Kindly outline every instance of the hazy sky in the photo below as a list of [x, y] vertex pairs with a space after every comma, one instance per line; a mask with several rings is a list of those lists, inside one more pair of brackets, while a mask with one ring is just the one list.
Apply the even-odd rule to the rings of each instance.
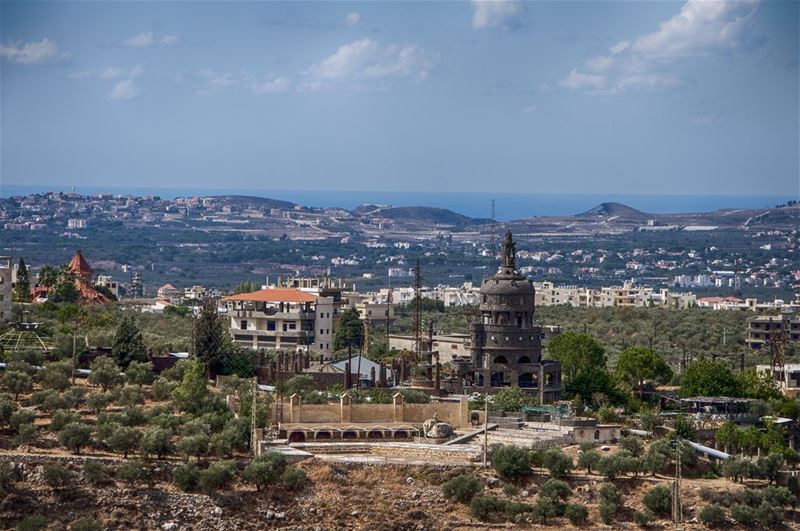
[[232, 3], [6, 2], [0, 3], [2, 72], [0, 179], [7, 184], [29, 184], [294, 189], [664, 193], [797, 194], [799, 185], [798, 2], [578, 2]]

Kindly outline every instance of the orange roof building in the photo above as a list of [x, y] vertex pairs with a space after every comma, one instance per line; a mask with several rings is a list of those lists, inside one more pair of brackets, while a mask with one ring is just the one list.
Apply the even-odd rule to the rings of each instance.
[[78, 277], [88, 278], [93, 277], [94, 271], [82, 255], [79, 249], [66, 267], [69, 273]]
[[94, 287], [92, 283], [92, 278], [94, 271], [78, 249], [67, 266], [67, 272], [74, 277], [74, 283], [79, 295], [79, 302], [83, 304], [105, 304], [110, 302], [109, 298]]
[[[269, 288], [247, 293], [236, 294], [223, 299], [230, 322], [230, 331], [234, 341], [243, 346], [260, 349], [280, 349], [292, 351], [307, 351], [313, 347], [318, 351], [327, 350], [332, 342], [334, 309], [330, 298], [321, 297], [293, 288]], [[317, 312], [326, 319], [317, 321]]]
[[289, 303], [309, 303], [316, 302], [317, 298], [316, 296], [298, 289], [290, 288], [268, 288], [252, 292], [233, 295], [225, 298], [226, 301], [238, 301], [269, 302], [278, 303], [282, 302]]

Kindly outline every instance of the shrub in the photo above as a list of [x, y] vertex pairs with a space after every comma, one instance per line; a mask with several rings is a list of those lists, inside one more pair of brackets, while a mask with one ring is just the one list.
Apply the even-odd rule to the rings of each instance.
[[633, 517], [634, 522], [641, 527], [646, 527], [650, 525], [654, 519], [655, 515], [648, 508], [643, 510], [634, 512]]
[[599, 511], [600, 517], [604, 524], [609, 525], [614, 521], [614, 517], [615, 517], [621, 508], [617, 505], [606, 501], [602, 501], [599, 506]]
[[179, 441], [177, 447], [179, 453], [185, 455], [188, 461], [189, 456], [195, 456], [198, 462], [202, 456], [207, 453], [209, 444], [209, 438], [206, 434], [199, 433], [199, 434], [182, 437]]
[[783, 509], [779, 507], [775, 507], [765, 501], [760, 504], [755, 510], [754, 514], [755, 518], [759, 525], [765, 528], [770, 528], [781, 522], [783, 515]]
[[138, 387], [127, 386], [120, 389], [117, 395], [116, 402], [123, 406], [132, 406], [144, 404], [145, 400], [142, 390]]
[[125, 377], [128, 384], [140, 386], [150, 384], [153, 380], [153, 370], [152, 363], [148, 362], [142, 362], [133, 360], [128, 366], [125, 372]]
[[710, 528], [721, 527], [726, 524], [725, 510], [721, 505], [715, 504], [708, 504], [700, 512], [698, 516], [700, 522]]
[[167, 400], [171, 397], [173, 390], [177, 387], [177, 383], [162, 376], [157, 379], [153, 384], [151, 388], [151, 391], [155, 399], [160, 401]]
[[233, 452], [233, 443], [231, 433], [226, 430], [226, 431], [219, 433], [213, 435], [210, 440], [210, 452], [217, 457], [222, 458], [231, 456]]
[[550, 448], [543, 454], [543, 466], [548, 469], [551, 474], [554, 478], [561, 478], [567, 475], [573, 467], [573, 459], [565, 453], [559, 448]]
[[59, 488], [67, 484], [71, 479], [71, 474], [65, 467], [56, 463], [54, 464], [49, 464], [44, 466], [42, 477], [45, 483], [49, 486], [55, 489]]
[[150, 483], [152, 479], [152, 472], [148, 466], [142, 461], [133, 461], [120, 466], [117, 470], [117, 474], [118, 478], [125, 482], [133, 484], [138, 483]]
[[17, 523], [16, 528], [17, 531], [37, 531], [45, 529], [47, 526], [47, 519], [43, 515], [39, 514], [35, 514], [24, 518]]
[[308, 483], [308, 475], [301, 469], [292, 467], [288, 467], [281, 476], [281, 481], [288, 490], [293, 491], [301, 491]]
[[644, 446], [640, 438], [633, 436], [629, 436], [627, 437], [622, 437], [619, 441], [619, 447], [631, 453], [634, 457], [638, 457], [642, 454]]
[[623, 501], [622, 496], [618, 488], [615, 484], [611, 483], [605, 483], [599, 488], [599, 493], [602, 501], [608, 502], [616, 505], [621, 507]]
[[10, 415], [8, 423], [15, 431], [19, 432], [20, 426], [31, 425], [36, 417], [35, 413], [33, 411], [26, 409], [17, 409]]
[[773, 453], [766, 456], [759, 457], [756, 462], [757, 469], [760, 476], [766, 478], [771, 485], [775, 480], [783, 462], [783, 456], [777, 453]]
[[93, 518], [89, 517], [85, 517], [72, 524], [71, 531], [103, 531], [103, 525], [97, 520]]
[[53, 417], [50, 423], [50, 429], [56, 431], [61, 431], [67, 424], [79, 421], [80, 417], [78, 414], [68, 410], [57, 410], [53, 415]]
[[112, 401], [113, 397], [111, 393], [95, 392], [88, 396], [86, 400], [88, 405], [98, 414], [104, 410]]
[[174, 481], [179, 488], [184, 491], [187, 492], [194, 490], [198, 485], [200, 473], [195, 463], [186, 463], [175, 468], [173, 472], [173, 477]]
[[110, 357], [104, 356], [100, 356], [93, 361], [90, 366], [91, 372], [88, 379], [89, 383], [93, 385], [97, 385], [101, 387], [103, 392], [107, 391], [110, 387], [115, 387], [121, 384], [123, 379], [118, 366]]
[[565, 516], [573, 525], [578, 526], [584, 525], [588, 520], [589, 513], [586, 507], [581, 504], [568, 504], [563, 512]]
[[287, 463], [284, 456], [275, 452], [269, 452], [260, 456], [249, 464], [244, 471], [243, 478], [246, 482], [255, 484], [258, 491], [264, 488], [276, 483], [286, 469]]
[[542, 498], [546, 498], [554, 502], [565, 501], [571, 493], [571, 488], [566, 482], [556, 479], [548, 479], [540, 488], [538, 496]]
[[750, 506], [752, 507], [756, 507], [761, 504], [764, 500], [763, 494], [761, 490], [752, 489], [747, 489], [741, 490], [736, 497], [737, 503]]
[[65, 426], [59, 435], [59, 441], [65, 448], [73, 449], [75, 454], [80, 454], [80, 449], [91, 441], [91, 428], [86, 424], [79, 422], [71, 422]]
[[118, 426], [107, 439], [107, 443], [112, 451], [123, 454], [126, 459], [129, 453], [135, 450], [139, 447], [142, 435], [140, 431], [134, 428], [123, 426]]
[[14, 443], [18, 446], [29, 444], [36, 438], [36, 434], [37, 432], [36, 427], [32, 424], [26, 424], [19, 426], [17, 435], [14, 440]]
[[508, 519], [512, 519], [521, 514], [526, 513], [533, 512], [534, 508], [529, 504], [521, 502], [509, 501], [504, 501], [504, 513]]
[[547, 525], [547, 518], [558, 516], [559, 511], [556, 504], [551, 499], [544, 497], [539, 497], [533, 507], [533, 515], [539, 518], [542, 524]]
[[208, 495], [218, 490], [223, 489], [234, 479], [235, 464], [229, 461], [225, 461], [212, 464], [207, 469], [200, 472], [198, 482], [199, 487]]
[[648, 509], [654, 513], [662, 515], [669, 515], [672, 508], [672, 501], [670, 488], [664, 485], [657, 485], [650, 489], [643, 499], [643, 503]]
[[731, 518], [741, 525], [746, 527], [750, 527], [755, 523], [756, 517], [755, 511], [751, 506], [740, 504], [736, 504], [731, 507], [730, 512]]
[[508, 479], [518, 479], [527, 475], [531, 472], [527, 451], [519, 447], [508, 445], [500, 445], [492, 451], [491, 461], [494, 468], [500, 475]]
[[764, 501], [776, 507], [782, 507], [788, 505], [793, 505], [796, 501], [796, 500], [791, 491], [785, 487], [767, 486], [762, 491]]
[[150, 428], [144, 432], [141, 439], [140, 446], [141, 453], [146, 457], [156, 453], [158, 459], [162, 459], [166, 455], [173, 452], [174, 448], [171, 439], [171, 432], [165, 429], [159, 428]]
[[503, 487], [502, 491], [505, 495], [510, 497], [515, 496], [518, 494], [518, 488], [514, 485], [511, 483], [506, 483]]
[[472, 515], [482, 520], [488, 520], [491, 515], [504, 509], [504, 503], [499, 499], [493, 496], [474, 496], [470, 503], [470, 510]]
[[455, 477], [443, 484], [442, 491], [446, 498], [455, 499], [463, 503], [468, 503], [475, 496], [483, 490], [483, 484], [475, 477], [467, 474], [463, 474]]
[[83, 466], [83, 477], [88, 483], [97, 484], [104, 482], [107, 478], [107, 471], [104, 465], [95, 461], [86, 461]]
[[602, 456], [597, 450], [591, 449], [589, 450], [581, 451], [578, 457], [577, 465], [581, 468], [585, 468], [590, 475], [591, 469], [596, 466], [602, 457]]

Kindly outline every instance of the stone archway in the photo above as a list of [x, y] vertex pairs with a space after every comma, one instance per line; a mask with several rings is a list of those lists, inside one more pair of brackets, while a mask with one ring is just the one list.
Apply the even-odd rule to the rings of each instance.
[[306, 437], [304, 432], [296, 431], [291, 433], [290, 433], [288, 438], [288, 442], [291, 443], [305, 442], [306, 441]]
[[494, 358], [493, 363], [496, 364], [508, 364], [508, 360], [505, 356], [499, 355]]

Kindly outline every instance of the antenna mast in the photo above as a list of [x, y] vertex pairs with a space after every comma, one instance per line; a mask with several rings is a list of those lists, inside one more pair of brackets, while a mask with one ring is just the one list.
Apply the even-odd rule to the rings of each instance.
[[414, 317], [415, 333], [415, 353], [417, 363], [420, 359], [421, 343], [421, 297], [422, 279], [419, 259], [417, 259], [415, 269], [414, 267], [415, 279], [414, 287], [415, 297], [415, 313]]

